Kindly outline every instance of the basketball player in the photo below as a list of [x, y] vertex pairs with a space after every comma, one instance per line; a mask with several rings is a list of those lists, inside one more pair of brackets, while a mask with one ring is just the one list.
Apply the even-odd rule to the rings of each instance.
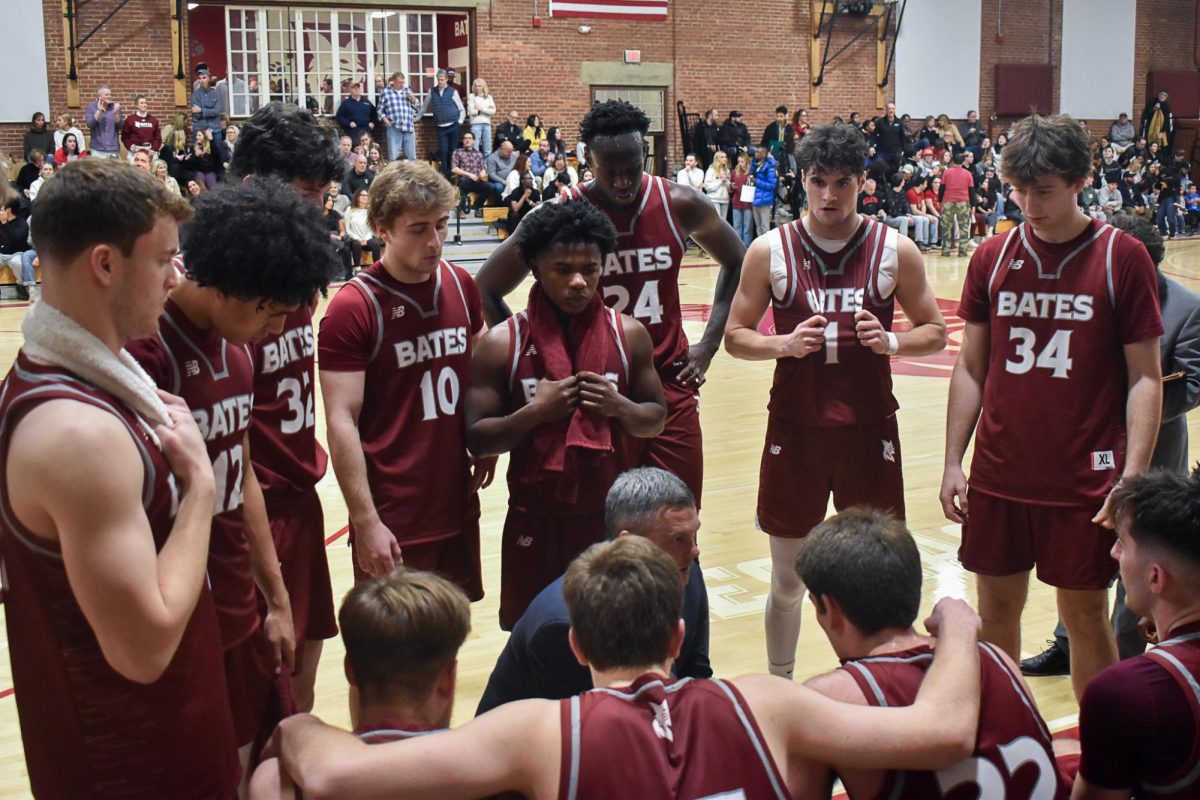
[[424, 161], [393, 162], [372, 183], [368, 220], [386, 246], [384, 257], [337, 292], [321, 322], [319, 366], [334, 470], [349, 510], [355, 580], [385, 576], [400, 562], [419, 569], [436, 570], [456, 581], [473, 601], [483, 596], [479, 556], [479, 504], [476, 491], [490, 477], [494, 461], [483, 463], [473, 477], [464, 439], [462, 396], [469, 385], [471, 350], [484, 325], [479, 292], [467, 272], [441, 259], [450, 210], [457, 201], [457, 189]]
[[[703, 581], [699, 579], [697, 532], [700, 526], [693, 496], [681, 479], [659, 468], [643, 467], [623, 472], [610, 487], [605, 502], [605, 528], [608, 539], [626, 535], [642, 535], [661, 547], [678, 566], [685, 587], [682, 616], [686, 632], [679, 656], [672, 663], [672, 676], [706, 678], [713, 674], [709, 659], [709, 604]], [[562, 591], [563, 580], [561, 576], [539, 593], [515, 625], [492, 671], [477, 710], [478, 715], [510, 701], [538, 697], [550, 699], [568, 698], [592, 688], [591, 673], [573, 656], [568, 639], [570, 622]]]
[[221, 640], [205, 575], [214, 497], [213, 473], [196, 424], [180, 398], [154, 392], [154, 385], [121, 348], [128, 339], [154, 334], [167, 295], [181, 280], [170, 262], [178, 247], [177, 224], [191, 214], [190, 208], [151, 177], [123, 162], [87, 158], [64, 167], [39, 195], [34, 241], [43, 265], [43, 295], [23, 321], [24, 344], [0, 391], [0, 545], [7, 631], [25, 758], [33, 795], [50, 798], [233, 798], [240, 775], [221, 659]]
[[1111, 494], [1110, 512], [1117, 525], [1117, 540], [1111, 553], [1118, 561], [1129, 609], [1150, 619], [1161, 643], [1141, 655], [1119, 662], [1095, 676], [1083, 695], [1080, 712], [1081, 761], [1072, 796], [1075, 800], [1109, 800], [1150, 797], [1180, 800], [1200, 795], [1200, 690], [1196, 689], [1200, 680], [1200, 473], [1194, 471], [1190, 477], [1163, 470], [1132, 477], [1122, 482]]
[[[932, 640], [913, 630], [921, 598], [922, 568], [917, 545], [902, 523], [884, 512], [858, 507], [842, 512], [817, 526], [806, 538], [795, 565], [812, 598], [818, 620], [843, 667], [808, 680], [806, 685], [840, 702], [874, 706], [903, 706], [911, 703], [933, 658]], [[980, 642], [980, 716], [973, 755], [939, 772], [862, 769], [852, 761], [829, 766], [813, 765], [804, 796], [830, 797], [831, 772], [839, 776], [851, 798], [888, 797], [897, 800], [921, 800], [947, 796], [956, 791], [983, 798], [1040, 798], [1066, 800], [1071, 788], [1056, 767], [1050, 734], [1015, 664], [996, 646]]]
[[[1158, 335], [1162, 333], [1153, 264], [1143, 245], [1132, 237], [1085, 215], [1075, 198], [1092, 173], [1088, 134], [1070, 116], [1032, 116], [1016, 123], [1004, 151], [1003, 173], [1027, 221], [1004, 236], [993, 237], [972, 254], [958, 312], [967, 325], [950, 384], [944, 473], [940, 496], [946, 518], [963, 524], [960, 561], [976, 575], [984, 638], [1020, 659], [1020, 621], [1031, 569], [1037, 564], [1038, 578], [1056, 588], [1058, 609], [1071, 639], [1071, 678], [1077, 699], [1092, 676], [1117, 660], [1116, 648], [1107, 617], [1107, 585], [1114, 576], [1107, 494], [1120, 478], [1141, 472], [1149, 462], [1159, 426], [1161, 391]], [[979, 423], [969, 484], [961, 465], [975, 423]]]
[[[343, 640], [346, 646], [345, 669], [347, 678], [357, 691], [350, 694], [350, 713], [355, 735], [370, 745], [422, 735], [449, 727], [457, 675], [457, 654], [470, 629], [470, 603], [459, 587], [440, 576], [399, 566], [388, 576], [358, 583], [348, 594], [338, 615]], [[280, 772], [278, 759], [268, 759], [255, 772], [250, 794], [252, 798], [295, 798], [294, 785], [288, 775]]]
[[[185, 399], [206, 443], [216, 485], [208, 567], [225, 653], [225, 673], [243, 767], [256, 740], [265, 741], [279, 715], [290, 709], [290, 693], [276, 698], [275, 678], [292, 665], [295, 639], [289, 599], [281, 574], [260, 489], [249, 455], [252, 451], [248, 437], [253, 397], [253, 371], [249, 343], [281, 330], [286, 317], [327, 285], [335, 255], [317, 222], [318, 209], [274, 179], [255, 179], [207, 194], [185, 232], [186, 278], [173, 289], [161, 316], [158, 335], [129, 343], [129, 350], [157, 383]], [[261, 617], [256, 586], [265, 602], [266, 615]]]
[[[337, 634], [325, 543], [324, 517], [315, 484], [326, 474], [327, 456], [315, 437], [315, 344], [312, 321], [314, 302], [303, 303], [284, 320], [283, 330], [251, 344], [254, 361], [254, 405], [251, 418], [250, 439], [254, 470], [260, 482], [282, 575], [291, 601], [296, 641], [295, 670], [292, 683], [297, 709], [305, 711], [313, 707], [313, 689], [323, 641]], [[290, 185], [302, 197], [319, 205], [325, 189], [345, 169], [334, 134], [308, 111], [291, 104], [271, 103], [258, 110], [242, 127], [230, 168], [236, 177], [271, 176]]]
[[304, 714], [284, 720], [277, 736], [285, 769], [313, 796], [472, 798], [513, 790], [529, 798], [791, 797], [787, 782], [798, 757], [858, 762], [866, 767], [933, 768], [948, 766], [970, 754], [978, 715], [979, 677], [976, 616], [960, 601], [943, 600], [933, 615], [941, 633], [932, 670], [913, 707], [863, 708], [832, 701], [811, 690], [770, 676], [746, 676], [733, 681], [669, 678], [669, 665], [683, 638], [679, 568], [658, 546], [640, 536], [629, 536], [593, 546], [570, 565], [563, 586], [572, 621], [571, 648], [591, 668], [596, 689], [568, 700], [524, 700], [502, 706], [450, 732], [371, 747]]
[[[702, 494], [703, 456], [697, 392], [719, 345], [745, 251], [739, 238], [700, 191], [642, 172], [649, 118], [632, 104], [617, 100], [596, 104], [581, 121], [580, 136], [585, 145], [585, 158], [596, 178], [567, 191], [568, 199], [588, 201], [610, 218], [619, 234], [615, 251], [606, 257], [600, 280], [603, 301], [618, 312], [627, 313], [647, 327], [654, 345], [654, 357], [669, 412], [663, 434], [645, 441], [640, 464], [663, 468], [685, 480], [699, 503]], [[700, 341], [689, 348], [683, 328], [679, 297], [679, 269], [689, 237], [720, 264], [709, 322]], [[477, 276], [490, 325], [495, 325], [512, 314], [502, 298], [517, 287], [531, 267], [522, 259], [516, 242], [504, 242], [487, 260]]]
[[[809, 200], [809, 215], [762, 235], [750, 246], [726, 331], [726, 348], [735, 358], [776, 361], [760, 475], [756, 523], [769, 537], [773, 573], [765, 617], [769, 672], [791, 678], [800, 626], [804, 587], [793, 567], [804, 536], [825, 517], [830, 493], [838, 510], [857, 504], [887, 510], [902, 519], [905, 513], [900, 444], [890, 368], [890, 355], [918, 356], [940, 351], [946, 344], [946, 326], [926, 279], [922, 256], [914, 243], [876, 220], [857, 214], [857, 198], [865, 179], [863, 169], [869, 146], [857, 127], [838, 123], [813, 127], [801, 142], [798, 158]], [[897, 300], [912, 325], [910, 330], [892, 331], [894, 310]], [[761, 333], [758, 326], [769, 305], [773, 310], [775, 332]]]
[[508, 474], [509, 506], [502, 535], [500, 624], [509, 631], [540, 591], [555, 580], [579, 553], [604, 538], [604, 501], [609, 488], [620, 473], [636, 461], [635, 440], [655, 436], [662, 430], [666, 411], [649, 335], [639, 321], [605, 307], [596, 289], [606, 259], [615, 246], [616, 233], [609, 219], [592, 205], [576, 200], [551, 205], [519, 229], [516, 238], [522, 261], [530, 265], [535, 278], [526, 309], [492, 330], [481, 342], [474, 360], [466, 417], [468, 446], [477, 457], [511, 452]]

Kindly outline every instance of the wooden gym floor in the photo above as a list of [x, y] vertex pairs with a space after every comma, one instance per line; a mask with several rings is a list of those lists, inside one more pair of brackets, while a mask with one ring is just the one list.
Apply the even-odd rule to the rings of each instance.
[[[736, 361], [722, 351], [715, 359], [701, 397], [706, 465], [700, 544], [711, 609], [711, 657], [717, 676], [766, 671], [762, 616], [771, 571], [766, 540], [753, 526], [759, 460], [766, 418], [765, 409], [774, 363]], [[959, 530], [944, 519], [938, 504], [948, 379], [963, 325], [953, 315], [968, 262], [967, 258], [930, 256], [926, 258], [928, 276], [950, 324], [950, 347], [939, 356], [894, 362], [895, 390], [901, 405], [900, 422], [909, 524], [921, 548], [925, 570], [923, 615], [943, 595], [975, 598], [973, 581], [956, 560]], [[506, 506], [505, 459], [501, 459], [496, 482], [482, 494], [483, 569], [487, 596], [473, 607], [473, 630], [459, 656], [459, 678], [454, 724], [469, 720], [507, 634], [497, 628], [499, 541]], [[5, 635], [0, 629], [0, 798], [29, 797]], [[337, 603], [352, 584], [350, 556], [342, 530], [346, 521], [345, 508], [331, 469], [319, 486], [325, 509], [329, 559]], [[315, 713], [334, 724], [349, 725], [340, 639], [326, 642], [317, 681]], [[690, 256], [680, 277], [688, 336], [695, 340], [701, 332], [718, 270], [709, 262]], [[1024, 618], [1023, 647], [1026, 655], [1041, 651], [1056, 619], [1053, 592], [1034, 581]], [[806, 604], [795, 675], [800, 680], [837, 666], [837, 661]], [[1030, 680], [1044, 717], [1055, 730], [1073, 723], [1077, 709], [1067, 677]], [[1200, 240], [1169, 242], [1164, 271], [1185, 285], [1200, 289]], [[26, 304], [0, 304], [0, 365], [5, 373], [21, 343], [20, 326]], [[509, 299], [520, 308], [529, 288], [523, 284]], [[1194, 443], [1200, 436], [1200, 416], [1194, 415], [1189, 425]], [[318, 412], [318, 434], [324, 441], [324, 417]]]

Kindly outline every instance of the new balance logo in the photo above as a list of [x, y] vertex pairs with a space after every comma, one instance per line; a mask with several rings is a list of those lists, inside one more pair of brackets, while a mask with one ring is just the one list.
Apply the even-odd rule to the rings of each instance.
[[1106, 451], [1096, 451], [1092, 452], [1092, 469], [1095, 471], [1110, 470], [1115, 470], [1116, 466], [1113, 451], [1108, 450]]
[[196, 360], [188, 360], [185, 364], [184, 370], [187, 377], [195, 377], [199, 375], [200, 371], [198, 363]]
[[391, 319], [396, 319], [401, 318], [405, 315], [406, 307], [402, 305], [400, 305], [393, 308], [390, 315]]
[[779, 455], [781, 452], [781, 446], [776, 444], [771, 444], [769, 447], [769, 452], [773, 455]]
[[896, 459], [896, 455], [895, 446], [893, 442], [889, 440], [882, 440], [882, 457], [887, 461], [895, 463]]
[[516, 542], [517, 546], [522, 547], [531, 547], [533, 543], [533, 536], [519, 536]]
[[1013, 259], [1010, 263], [1010, 269], [1015, 271], [1021, 269], [1024, 263], [1024, 259]]

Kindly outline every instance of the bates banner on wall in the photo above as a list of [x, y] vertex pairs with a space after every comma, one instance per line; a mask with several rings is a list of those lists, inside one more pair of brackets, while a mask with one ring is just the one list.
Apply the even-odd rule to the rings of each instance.
[[550, 0], [550, 17], [557, 17], [627, 19], [649, 21], [665, 21], [667, 17], [668, 0]]

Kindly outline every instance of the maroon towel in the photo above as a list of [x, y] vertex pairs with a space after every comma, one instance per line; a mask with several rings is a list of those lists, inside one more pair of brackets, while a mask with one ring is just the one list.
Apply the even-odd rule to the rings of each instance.
[[[608, 328], [607, 311], [597, 292], [583, 312], [569, 319], [565, 329], [556, 309], [539, 284], [535, 282], [530, 293], [526, 311], [529, 323], [530, 337], [541, 363], [541, 371], [547, 380], [559, 381], [583, 371], [604, 375], [613, 341]], [[532, 443], [543, 473], [553, 473], [558, 479], [557, 499], [572, 503], [577, 495], [580, 467], [594, 463], [613, 451], [612, 432], [608, 419], [578, 407], [571, 416], [558, 422], [541, 426], [534, 432]]]

